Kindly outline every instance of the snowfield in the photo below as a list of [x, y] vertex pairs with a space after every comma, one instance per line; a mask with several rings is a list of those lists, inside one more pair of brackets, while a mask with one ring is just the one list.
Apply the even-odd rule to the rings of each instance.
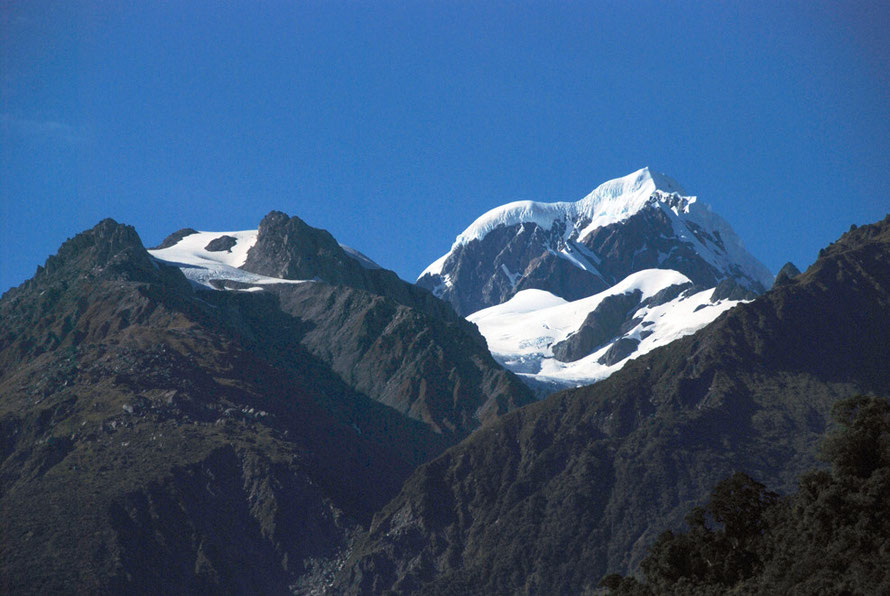
[[[689, 283], [689, 279], [680, 273], [670, 270], [651, 269], [634, 273], [604, 292], [583, 299], [568, 302], [544, 290], [526, 290], [519, 292], [507, 302], [471, 314], [467, 319], [476, 324], [488, 343], [491, 352], [498, 362], [516, 373], [550, 385], [573, 386], [588, 384], [604, 378], [618, 370], [628, 361], [681, 337], [695, 332], [739, 302], [727, 300], [711, 303], [712, 288], [689, 295], [684, 294], [662, 305], [641, 307], [632, 317], [640, 320], [633, 328], [581, 359], [573, 362], [561, 362], [553, 357], [552, 346], [568, 337], [579, 329], [586, 318], [608, 296], [640, 291], [644, 300], [671, 286]], [[623, 338], [638, 340], [639, 344], [633, 353], [612, 365], [605, 365], [598, 362], [615, 342]]]
[[[188, 280], [202, 289], [218, 290], [218, 286], [212, 285], [214, 281], [232, 281], [255, 286], [243, 291], [260, 291], [262, 285], [282, 283], [304, 283], [308, 280], [288, 280], [255, 274], [239, 269], [245, 263], [249, 249], [256, 243], [258, 230], [248, 230], [232, 232], [199, 232], [184, 237], [176, 244], [168, 248], [148, 251], [155, 259], [180, 268]], [[208, 251], [205, 247], [213, 240], [222, 236], [231, 236], [237, 241], [231, 249], [222, 251]]]

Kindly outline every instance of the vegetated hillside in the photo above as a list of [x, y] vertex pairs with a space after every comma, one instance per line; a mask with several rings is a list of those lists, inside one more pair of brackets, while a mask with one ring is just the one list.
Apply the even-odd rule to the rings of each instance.
[[[283, 312], [281, 298], [272, 292], [195, 291], [179, 270], [151, 259], [132, 228], [108, 220], [66, 242], [33, 279], [5, 294], [0, 302], [0, 539], [0, 587], [11, 593], [45, 593], [65, 591], [170, 593], [195, 592], [301, 593], [324, 586], [357, 532], [394, 494], [415, 465], [443, 449], [457, 435], [439, 432], [372, 399], [299, 342], [312, 332], [312, 322]], [[435, 350], [440, 329], [406, 306], [394, 310]], [[335, 287], [325, 295], [338, 300]]]
[[646, 582], [613, 575], [603, 581], [612, 594], [646, 596], [661, 594], [835, 594], [866, 595], [890, 593], [890, 447], [890, 403], [886, 398], [857, 396], [836, 402], [833, 412], [837, 428], [823, 443], [823, 457], [832, 464], [832, 470], [816, 469], [800, 477], [798, 490], [783, 499], [740, 471], [717, 484], [706, 507], [693, 509], [687, 516], [688, 532], [661, 534], [641, 564]]
[[534, 401], [533, 393], [516, 376], [501, 368], [492, 358], [483, 339], [474, 326], [457, 317], [442, 319], [402, 305], [390, 298], [355, 289], [325, 284], [302, 284], [295, 286], [277, 286], [273, 291], [279, 295], [281, 308], [306, 326], [299, 342], [314, 355], [327, 364], [350, 386], [413, 419], [422, 421], [452, 444], [463, 438], [482, 423], [506, 412]]
[[634, 571], [648, 547], [663, 530], [680, 526], [686, 510], [705, 499], [714, 484], [739, 469], [782, 491], [793, 490], [795, 477], [814, 465], [816, 448], [835, 400], [857, 393], [887, 394], [890, 388], [890, 230], [890, 217], [878, 223], [850, 231], [828, 248], [806, 272], [786, 282], [751, 303], [738, 306], [701, 331], [629, 363], [624, 369], [596, 385], [567, 391], [507, 415], [414, 472], [398, 496], [379, 513], [338, 581], [343, 590], [439, 593], [574, 593], [596, 587], [605, 573]]

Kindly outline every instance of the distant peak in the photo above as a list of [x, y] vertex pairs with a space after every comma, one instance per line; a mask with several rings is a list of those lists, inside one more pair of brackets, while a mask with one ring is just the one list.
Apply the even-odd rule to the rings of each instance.
[[669, 194], [674, 193], [685, 196], [685, 191], [674, 179], [664, 174], [654, 172], [648, 166], [624, 176], [604, 182], [579, 201], [550, 203], [530, 201], [517, 201], [494, 208], [478, 218], [456, 239], [455, 245], [465, 244], [471, 241], [482, 238], [490, 231], [501, 226], [509, 226], [525, 222], [534, 223], [546, 230], [550, 229], [555, 221], [570, 219], [575, 220], [585, 219], [589, 225], [587, 231], [626, 219], [647, 205], [652, 195], [657, 191]]

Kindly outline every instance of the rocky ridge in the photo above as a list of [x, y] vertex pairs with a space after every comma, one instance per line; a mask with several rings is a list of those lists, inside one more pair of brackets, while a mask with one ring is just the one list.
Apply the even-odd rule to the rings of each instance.
[[387, 591], [434, 594], [463, 593], [579, 593], [593, 590], [607, 572], [633, 572], [650, 542], [664, 529], [681, 527], [683, 514], [693, 504], [703, 502], [717, 481], [740, 469], [769, 485], [790, 491], [798, 474], [815, 464], [816, 445], [826, 427], [831, 406], [837, 399], [860, 393], [889, 394], [890, 383], [886, 361], [890, 333], [890, 216], [881, 222], [853, 230], [822, 251], [820, 258], [804, 273], [747, 304], [731, 309], [701, 331], [643, 356], [600, 383], [558, 394], [508, 415], [414, 472], [394, 500], [375, 516], [370, 532], [359, 542], [336, 585], [345, 592]]
[[[396, 491], [412, 469], [499, 412], [521, 403], [524, 387], [491, 361], [478, 334], [466, 336], [468, 325], [422, 290], [400, 289], [397, 297], [433, 305], [424, 313], [393, 299], [347, 286], [318, 283], [301, 284], [302, 294], [201, 290], [180, 269], [150, 256], [133, 228], [108, 220], [66, 242], [27, 283], [4, 294], [0, 307], [0, 507], [5, 512], [0, 521], [0, 578], [6, 591], [47, 593], [65, 590], [141, 593], [208, 591], [227, 593], [315, 593], [329, 582], [358, 532]], [[362, 386], [359, 361], [370, 348], [374, 357], [425, 388], [404, 406], [426, 404], [408, 416], [380, 402], [399, 394], [400, 386]], [[323, 323], [339, 327], [344, 352], [326, 361], [312, 353], [308, 338]], [[365, 313], [350, 321], [325, 322], [320, 312], [300, 318], [281, 306], [308, 311], [319, 298], [348, 305], [327, 313]], [[380, 335], [393, 345], [371, 347], [364, 338]], [[478, 401], [467, 405], [453, 403], [465, 392]], [[451, 319], [436, 318], [437, 307]]]

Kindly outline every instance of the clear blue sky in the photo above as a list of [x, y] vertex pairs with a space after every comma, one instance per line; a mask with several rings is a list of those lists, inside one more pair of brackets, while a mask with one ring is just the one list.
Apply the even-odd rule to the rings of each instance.
[[180, 227], [214, 230], [253, 229], [264, 214], [278, 208], [327, 230], [409, 280], [449, 248], [455, 236], [486, 210], [512, 200], [577, 200], [603, 181], [648, 166], [671, 175], [730, 222], [753, 253], [775, 272], [789, 258], [802, 268], [851, 225], [877, 220], [890, 210], [890, 54], [888, 2], [455, 2], [65, 2], [0, 2], [0, 292], [25, 280], [65, 239], [107, 217], [134, 225], [149, 247]]

